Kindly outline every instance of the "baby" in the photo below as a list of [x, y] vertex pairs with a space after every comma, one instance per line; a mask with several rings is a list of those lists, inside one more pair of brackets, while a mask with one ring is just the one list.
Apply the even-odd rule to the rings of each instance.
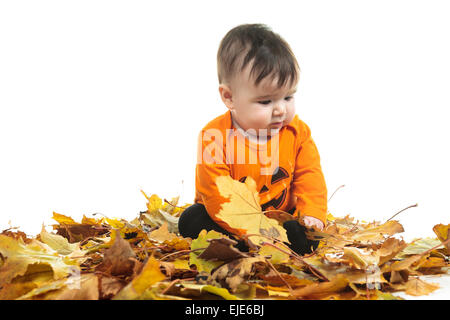
[[[224, 202], [230, 201], [221, 196], [215, 183], [216, 176], [227, 175], [244, 183], [247, 177], [251, 177], [256, 183], [262, 210], [282, 210], [290, 213], [299, 218], [284, 223], [291, 249], [300, 254], [309, 253], [317, 247], [318, 242], [307, 239], [305, 233], [306, 228], [323, 229], [326, 223], [327, 201], [327, 189], [320, 163], [320, 156], [311, 136], [309, 127], [295, 114], [295, 98], [300, 70], [296, 59], [288, 43], [264, 24], [244, 24], [231, 29], [221, 41], [217, 56], [217, 60], [220, 97], [229, 110], [208, 123], [200, 132], [198, 146], [198, 158], [196, 168], [196, 192], [194, 204], [184, 211], [179, 220], [179, 232], [184, 237], [197, 238], [201, 229], [215, 230], [238, 240], [244, 231], [233, 228], [216, 216]], [[244, 251], [249, 249], [241, 239], [236, 247]]]

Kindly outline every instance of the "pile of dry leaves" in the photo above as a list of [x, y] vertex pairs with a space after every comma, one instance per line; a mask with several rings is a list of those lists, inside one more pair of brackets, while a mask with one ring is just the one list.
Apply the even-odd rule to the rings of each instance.
[[243, 183], [227, 178], [217, 182], [221, 194], [231, 199], [222, 207], [221, 218], [232, 226], [238, 225], [247, 231], [246, 239], [250, 245], [250, 252], [242, 252], [233, 247], [236, 241], [214, 231], [203, 231], [196, 240], [179, 236], [177, 223], [180, 214], [189, 204], [179, 207], [177, 198], [164, 202], [156, 195], [147, 196], [147, 209], [131, 221], [95, 215], [92, 219], [84, 216], [81, 223], [59, 213], [53, 213], [53, 219], [57, 222], [50, 233], [43, 227], [39, 235], [31, 238], [24, 233], [11, 228], [0, 233], [0, 299], [234, 299], [399, 299], [391, 293], [402, 291], [412, 295], [426, 295], [439, 287], [420, 279], [420, 275], [445, 274], [449, 271], [449, 225], [439, 224], [433, 228], [437, 238], [418, 239], [410, 243], [404, 241], [397, 235], [405, 230], [398, 221], [362, 223], [350, 217], [338, 218], [328, 215], [328, 224], [326, 230], [309, 232], [309, 237], [321, 240], [318, 249], [310, 255], [300, 256], [291, 251], [284, 243], [288, 240], [280, 223], [292, 218], [289, 214], [275, 210], [263, 212], [259, 205], [258, 193], [251, 179]]

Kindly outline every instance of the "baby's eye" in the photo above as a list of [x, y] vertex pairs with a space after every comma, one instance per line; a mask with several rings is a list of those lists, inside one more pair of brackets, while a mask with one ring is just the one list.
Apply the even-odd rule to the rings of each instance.
[[286, 101], [290, 101], [293, 97], [294, 96], [289, 96], [285, 98]]
[[267, 105], [268, 104], [272, 101], [270, 100], [266, 100], [264, 101], [258, 101], [259, 104]]

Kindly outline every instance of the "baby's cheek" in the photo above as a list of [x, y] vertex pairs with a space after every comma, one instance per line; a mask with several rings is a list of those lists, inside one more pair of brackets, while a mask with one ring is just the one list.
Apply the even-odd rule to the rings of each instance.
[[253, 127], [258, 128], [263, 128], [267, 125], [268, 121], [270, 124], [270, 115], [267, 115], [267, 112], [262, 111], [258, 111], [251, 114], [249, 114], [249, 121], [251, 121]]

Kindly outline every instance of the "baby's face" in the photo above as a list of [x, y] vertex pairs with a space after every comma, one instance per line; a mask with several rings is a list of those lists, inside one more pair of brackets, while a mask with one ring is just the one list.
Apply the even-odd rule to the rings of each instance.
[[[282, 88], [277, 88], [277, 78], [273, 79], [267, 77], [261, 81], [256, 88], [253, 79], [249, 79], [250, 63], [234, 80], [232, 87], [231, 98], [227, 105], [231, 110], [233, 118], [239, 125], [244, 130], [257, 135], [264, 135], [264, 130], [260, 133], [259, 129], [267, 129], [267, 135], [276, 134], [284, 126], [291, 122], [295, 114], [294, 92], [295, 94], [297, 83], [292, 87], [286, 86]], [[248, 131], [252, 129], [255, 131]]]

